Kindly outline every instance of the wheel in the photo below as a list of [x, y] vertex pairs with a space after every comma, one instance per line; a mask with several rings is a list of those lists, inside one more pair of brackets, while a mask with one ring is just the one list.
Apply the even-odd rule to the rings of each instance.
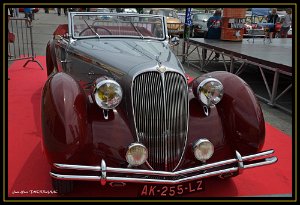
[[52, 178], [52, 185], [54, 190], [58, 192], [59, 195], [62, 195], [67, 194], [73, 192], [74, 186], [74, 181], [64, 180], [57, 180], [59, 179]]

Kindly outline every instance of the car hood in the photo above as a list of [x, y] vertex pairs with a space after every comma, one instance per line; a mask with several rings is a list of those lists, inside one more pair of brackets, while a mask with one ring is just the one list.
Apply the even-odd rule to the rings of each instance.
[[69, 49], [71, 51], [81, 55], [86, 58], [88, 58], [92, 61], [103, 67], [104, 65], [113, 69], [110, 70], [116, 74], [127, 75], [135, 72], [131, 72], [132, 69], [136, 70], [136, 72], [152, 67], [153, 67], [159, 64], [172, 68], [181, 72], [183, 71], [182, 65], [180, 63], [177, 58], [170, 49], [168, 44], [166, 42], [154, 40], [132, 39], [125, 38], [121, 40], [119, 39], [107, 39], [103, 38], [101, 39], [90, 39], [78, 40], [72, 43]]

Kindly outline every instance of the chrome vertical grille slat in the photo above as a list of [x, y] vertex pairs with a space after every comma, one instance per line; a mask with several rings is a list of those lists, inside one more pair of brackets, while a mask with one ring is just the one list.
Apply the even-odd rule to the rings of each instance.
[[171, 171], [175, 169], [180, 161], [186, 144], [188, 115], [187, 86], [186, 80], [180, 73], [174, 72], [169, 72], [161, 73], [154, 71], [140, 73], [133, 79], [132, 86], [132, 103], [136, 129], [139, 141], [147, 147], [149, 151], [148, 163], [153, 169]]

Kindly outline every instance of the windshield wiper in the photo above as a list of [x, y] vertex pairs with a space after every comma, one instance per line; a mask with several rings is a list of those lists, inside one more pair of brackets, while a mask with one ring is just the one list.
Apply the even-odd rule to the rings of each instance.
[[131, 24], [134, 28], [136, 32], [140, 35], [143, 40], [144, 38], [144, 37], [134, 24], [131, 22], [131, 19], [130, 22]]
[[85, 19], [82, 20], [86, 23], [86, 24], [88, 27], [89, 28], [93, 31], [91, 32], [94, 32], [100, 40], [100, 35], [87, 23]]

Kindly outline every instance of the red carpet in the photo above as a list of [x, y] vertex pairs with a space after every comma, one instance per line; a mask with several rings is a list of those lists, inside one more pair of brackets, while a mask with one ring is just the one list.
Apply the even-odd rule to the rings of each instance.
[[[22, 66], [25, 61], [16, 61], [11, 66], [8, 73], [11, 79], [8, 82], [8, 148], [7, 152], [8, 156], [8, 188], [7, 192], [9, 197], [59, 197], [52, 192], [51, 180], [49, 174], [49, 166], [43, 154], [41, 144], [40, 105], [40, 99], [42, 88], [46, 79], [46, 70], [42, 70], [36, 63], [30, 62], [25, 69]], [[279, 160], [276, 164], [264, 167], [247, 170], [241, 175], [229, 180], [222, 181], [218, 179], [213, 178], [205, 180], [205, 191], [186, 195], [184, 197], [220, 197], [243, 196], [255, 196], [275, 194], [292, 194], [292, 138], [266, 123], [266, 141], [264, 150], [273, 148]], [[75, 192], [68, 196], [75, 197], [136, 197], [138, 192], [136, 185], [131, 184], [123, 188], [102, 187], [100, 183], [88, 182], [75, 182]], [[42, 56], [37, 58], [46, 69], [45, 58]]]

